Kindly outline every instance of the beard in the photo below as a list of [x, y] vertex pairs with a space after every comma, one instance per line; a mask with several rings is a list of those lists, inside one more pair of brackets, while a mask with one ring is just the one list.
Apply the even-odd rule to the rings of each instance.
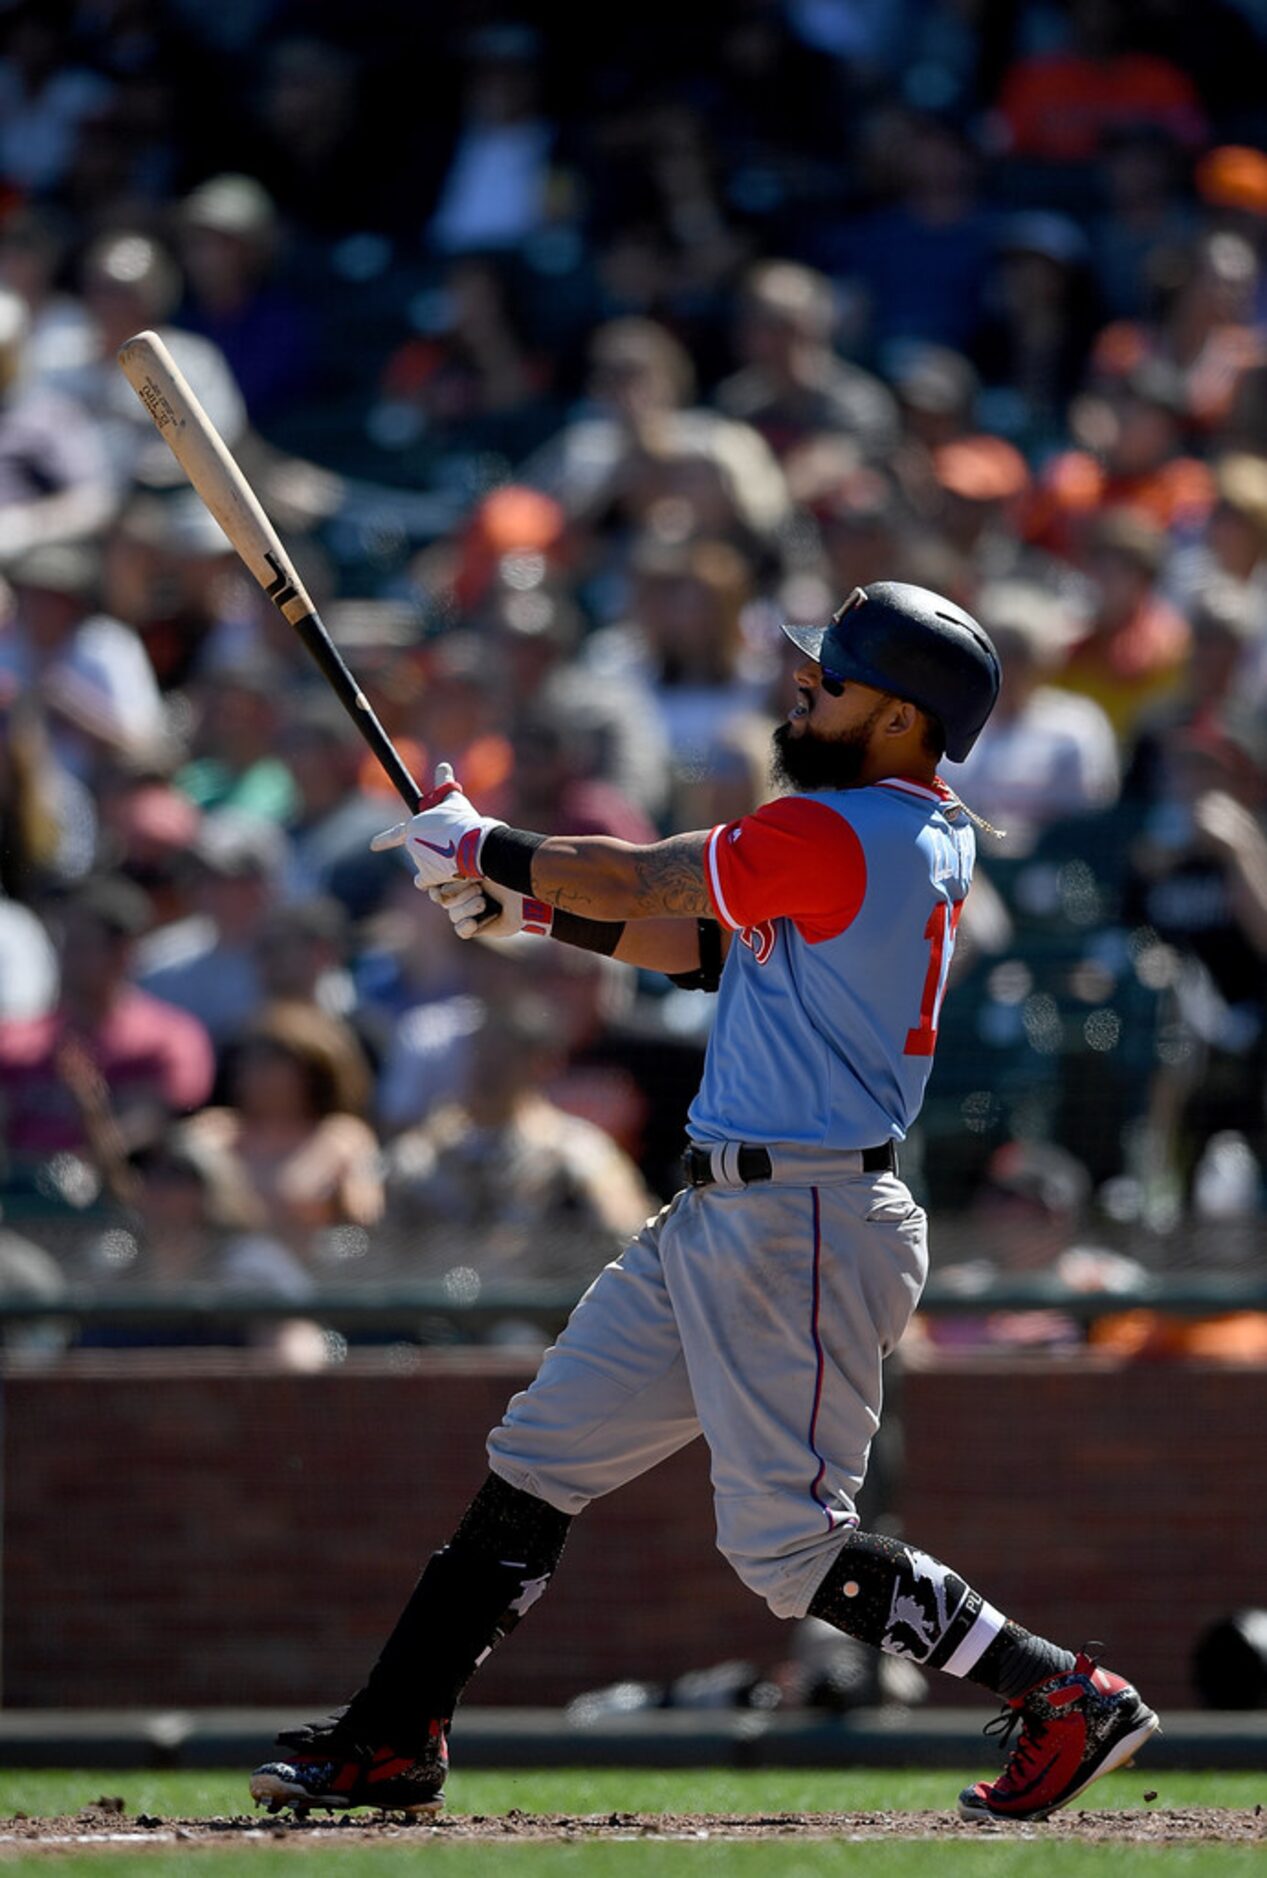
[[799, 792], [833, 789], [847, 789], [858, 786], [869, 748], [873, 726], [883, 708], [883, 701], [866, 720], [845, 733], [831, 738], [822, 737], [808, 730], [794, 736], [790, 723], [781, 723], [773, 732], [772, 778], [777, 785], [786, 785]]

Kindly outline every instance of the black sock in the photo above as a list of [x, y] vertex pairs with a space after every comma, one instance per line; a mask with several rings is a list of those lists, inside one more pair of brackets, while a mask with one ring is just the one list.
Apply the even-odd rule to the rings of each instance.
[[1007, 1699], [1021, 1695], [1037, 1682], [1074, 1667], [1073, 1656], [1007, 1620], [956, 1573], [919, 1549], [887, 1536], [858, 1531], [847, 1538], [809, 1606], [809, 1614], [827, 1621], [846, 1633], [888, 1653], [980, 1683]]
[[967, 1671], [968, 1678], [1007, 1700], [1019, 1698], [1037, 1683], [1072, 1670], [1076, 1660], [1073, 1654], [1007, 1620], [999, 1633], [988, 1646], [974, 1666]]
[[365, 1684], [348, 1707], [346, 1726], [406, 1750], [431, 1720], [449, 1721], [463, 1688], [483, 1660], [543, 1592], [561, 1554], [571, 1519], [542, 1501], [490, 1475], [464, 1515], [450, 1542], [429, 1560]]

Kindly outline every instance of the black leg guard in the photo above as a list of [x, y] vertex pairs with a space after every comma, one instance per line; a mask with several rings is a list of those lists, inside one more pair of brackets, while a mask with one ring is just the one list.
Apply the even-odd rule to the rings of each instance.
[[967, 1637], [985, 1602], [960, 1578], [926, 1554], [884, 1535], [855, 1531], [845, 1543], [810, 1605], [810, 1614], [826, 1619], [838, 1628], [886, 1652], [932, 1667], [941, 1667]]
[[810, 1614], [883, 1651], [978, 1682], [1005, 1697], [1020, 1694], [1044, 1678], [1073, 1669], [1074, 1656], [1006, 1619], [953, 1571], [919, 1549], [883, 1535], [855, 1531], [844, 1544], [809, 1607]]
[[560, 1557], [571, 1520], [541, 1500], [512, 1487], [491, 1473], [464, 1515], [450, 1543], [431, 1557], [363, 1689], [352, 1699], [347, 1724], [374, 1739], [390, 1738], [396, 1746], [430, 1720], [449, 1721], [463, 1688], [480, 1664], [544, 1591]]

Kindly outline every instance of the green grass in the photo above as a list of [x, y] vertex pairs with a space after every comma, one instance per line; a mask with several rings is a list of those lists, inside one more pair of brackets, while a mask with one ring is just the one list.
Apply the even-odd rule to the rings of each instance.
[[[426, 1835], [417, 1843], [352, 1848], [326, 1840], [315, 1853], [322, 1878], [416, 1878], [422, 1858], [449, 1878], [723, 1878], [928, 1878], [928, 1860], [935, 1857], [938, 1878], [1137, 1878], [1257, 1878], [1267, 1869], [1263, 1846], [1045, 1843], [1041, 1827], [1024, 1840], [1009, 1835], [937, 1844], [816, 1842], [800, 1839], [746, 1843], [464, 1843]], [[949, 1809], [968, 1776], [951, 1772], [646, 1770], [468, 1772], [455, 1778], [450, 1798], [453, 1813], [495, 1815], [509, 1811], [580, 1814], [681, 1812], [748, 1813]], [[244, 1814], [249, 1808], [242, 1772], [40, 1772], [0, 1772], [0, 1816], [75, 1814], [103, 1794], [123, 1796], [126, 1830], [138, 1812], [170, 1818]], [[1267, 1774], [1150, 1774], [1143, 1768], [1112, 1777], [1090, 1795], [1093, 1807], [1145, 1808], [1144, 1791], [1157, 1791], [1156, 1808], [1267, 1806]], [[186, 1850], [130, 1848], [64, 1854], [50, 1852], [5, 1859], [2, 1868], [47, 1872], [50, 1878], [93, 1873], [99, 1878], [188, 1878], [191, 1858], [224, 1874], [247, 1864], [240, 1850], [202, 1847]], [[294, 1844], [252, 1844], [248, 1869], [264, 1878], [285, 1872], [296, 1878], [304, 1850]]]
[[[523, 1770], [458, 1772], [450, 1782], [449, 1809], [452, 1813], [495, 1815], [517, 1808], [529, 1813], [694, 1812], [740, 1813], [810, 1811], [949, 1810], [960, 1787], [989, 1770], [986, 1762], [971, 1772], [855, 1770]], [[249, 1813], [251, 1809], [244, 1772], [0, 1770], [0, 1816], [73, 1814], [103, 1795], [121, 1795], [128, 1814], [147, 1813], [167, 1818]], [[1097, 1785], [1087, 1803], [1096, 1809], [1143, 1806], [1144, 1791], [1157, 1791], [1156, 1807], [1267, 1805], [1267, 1773], [1152, 1773], [1142, 1765]]]
[[[604, 1844], [589, 1846], [427, 1844], [424, 1848], [322, 1849], [317, 1855], [320, 1878], [416, 1878], [425, 1865], [450, 1878], [667, 1878], [929, 1878], [930, 1853], [939, 1878], [1160, 1878], [1250, 1878], [1264, 1869], [1261, 1847], [1036, 1845], [1031, 1842], [992, 1842], [985, 1844], [849, 1844], [819, 1842], [793, 1845], [724, 1845]], [[49, 1873], [50, 1877], [189, 1878], [217, 1854], [98, 1852], [77, 1855], [42, 1854], [17, 1862], [16, 1868]], [[289, 1848], [254, 1848], [238, 1867], [271, 1878], [286, 1872], [295, 1878], [304, 1854]]]

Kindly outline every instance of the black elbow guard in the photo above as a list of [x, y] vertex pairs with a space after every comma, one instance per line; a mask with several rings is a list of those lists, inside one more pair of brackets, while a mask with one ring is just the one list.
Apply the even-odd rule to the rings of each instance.
[[697, 922], [699, 945], [699, 965], [692, 971], [667, 975], [673, 984], [684, 989], [698, 989], [716, 993], [720, 983], [722, 964], [722, 954], [720, 928], [714, 920], [701, 918]]

